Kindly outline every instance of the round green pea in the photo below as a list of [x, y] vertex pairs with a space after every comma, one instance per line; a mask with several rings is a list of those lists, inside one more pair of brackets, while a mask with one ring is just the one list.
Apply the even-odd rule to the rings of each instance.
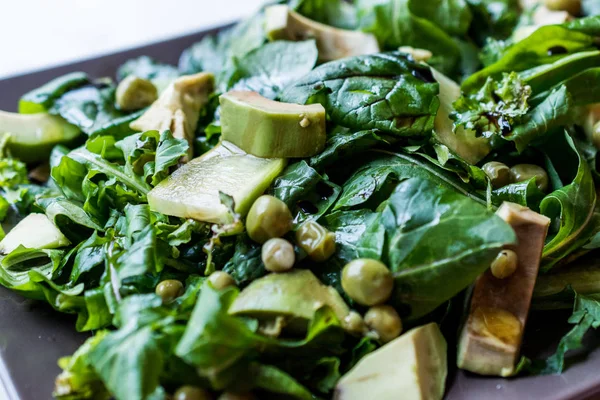
[[263, 195], [254, 202], [248, 213], [246, 221], [246, 229], [248, 234], [252, 240], [261, 244], [272, 238], [276, 238], [281, 237], [291, 230], [292, 226], [292, 215], [286, 204], [282, 201], [270, 195]]
[[358, 303], [363, 305], [370, 306], [381, 304], [386, 302], [391, 295], [394, 285], [393, 276], [387, 267], [381, 261], [366, 258], [353, 260], [343, 268], [341, 281], [342, 287], [348, 296]]
[[155, 293], [161, 297], [164, 302], [169, 302], [182, 295], [184, 291], [184, 287], [182, 283], [178, 280], [163, 280], [156, 286]]

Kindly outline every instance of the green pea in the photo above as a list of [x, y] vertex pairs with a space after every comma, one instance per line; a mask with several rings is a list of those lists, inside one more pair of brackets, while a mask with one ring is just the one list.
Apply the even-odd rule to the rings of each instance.
[[370, 308], [365, 315], [365, 324], [378, 335], [381, 341], [385, 343], [389, 342], [399, 336], [402, 331], [402, 322], [398, 314], [394, 308], [388, 305], [378, 305]]
[[493, 276], [499, 279], [504, 279], [512, 275], [516, 271], [518, 264], [518, 257], [515, 251], [505, 249], [501, 251], [496, 258], [492, 263], [490, 268]]
[[292, 215], [286, 204], [280, 200], [272, 196], [267, 195], [263, 195], [255, 201], [249, 211], [246, 221], [246, 229], [248, 234], [253, 241], [260, 243], [265, 243], [268, 239], [281, 237], [291, 230], [292, 226]]
[[236, 283], [232, 276], [228, 273], [223, 271], [214, 271], [208, 278], [208, 279], [216, 290], [221, 290], [227, 287], [234, 286]]
[[368, 259], [356, 259], [347, 264], [342, 271], [342, 277], [341, 281], [342, 287], [348, 296], [358, 303], [364, 305], [371, 306], [384, 303], [388, 300], [391, 295], [393, 289], [394, 283], [392, 275], [388, 268], [378, 260]]
[[302, 248], [313, 261], [320, 262], [326, 261], [328, 259], [335, 253], [336, 249], [335, 234], [325, 228], [315, 221], [309, 220], [302, 224], [296, 232], [296, 239], [298, 246]]
[[293, 245], [286, 240], [279, 238], [273, 238], [264, 243], [261, 250], [261, 257], [266, 270], [273, 272], [284, 272], [290, 270], [293, 266], [295, 262], [295, 255]]
[[169, 302], [182, 295], [184, 291], [184, 287], [181, 281], [175, 280], [163, 280], [156, 286], [155, 293], [161, 297], [164, 302]]
[[127, 111], [131, 111], [144, 108], [152, 104], [158, 97], [158, 93], [156, 87], [149, 80], [143, 79], [133, 75], [129, 75], [118, 84], [115, 95], [118, 108]]
[[482, 169], [490, 180], [493, 187], [496, 188], [504, 187], [512, 182], [512, 176], [510, 170], [508, 166], [499, 162], [493, 161], [487, 163], [483, 165]]
[[536, 165], [532, 164], [519, 164], [511, 167], [511, 174], [515, 182], [521, 182], [526, 181], [532, 178], [535, 178], [535, 182], [537, 186], [540, 190], [544, 192], [548, 190], [549, 184], [549, 178], [547, 172], [542, 168]]

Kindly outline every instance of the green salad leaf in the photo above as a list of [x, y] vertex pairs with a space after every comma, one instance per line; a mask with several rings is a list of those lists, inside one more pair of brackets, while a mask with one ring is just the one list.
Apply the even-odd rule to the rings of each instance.
[[280, 98], [285, 102], [304, 104], [317, 102], [323, 105], [333, 121], [343, 126], [355, 129], [370, 129], [375, 128], [388, 133], [403, 136], [425, 136], [433, 127], [433, 120], [439, 104], [437, 97], [438, 85], [432, 77], [429, 68], [409, 60], [404, 54], [396, 52], [354, 57], [343, 60], [330, 62], [320, 66], [285, 89]]

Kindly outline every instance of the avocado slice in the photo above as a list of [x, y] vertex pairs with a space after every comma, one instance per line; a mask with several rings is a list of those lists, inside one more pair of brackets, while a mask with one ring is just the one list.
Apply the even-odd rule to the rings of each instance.
[[68, 123], [60, 117], [45, 113], [27, 114], [22, 114], [0, 111], [0, 136], [10, 133], [10, 138], [8, 143], [8, 147], [12, 155], [27, 163], [32, 163], [42, 161], [47, 159], [53, 147], [57, 144], [69, 142], [79, 136], [80, 130], [76, 127]]
[[284, 103], [268, 99], [255, 92], [247, 91], [230, 91], [220, 96], [222, 138], [235, 144], [245, 151], [258, 157], [273, 158], [302, 158], [314, 156], [323, 150], [326, 140], [326, 113], [324, 107], [320, 104], [303, 105]]
[[220, 201], [219, 191], [232, 196], [235, 202], [235, 211], [241, 215], [245, 215], [254, 201], [269, 187], [271, 183], [281, 172], [287, 163], [284, 159], [272, 159], [260, 158], [249, 155], [230, 143], [222, 142], [213, 149], [202, 156], [191, 161], [177, 170], [148, 193], [147, 197], [149, 205], [152, 210], [168, 215], [214, 223], [229, 223], [231, 217], [227, 209]]
[[209, 73], [198, 73], [198, 74], [182, 76], [171, 82], [154, 103], [136, 120], [130, 123], [130, 128], [137, 131], [159, 130], [158, 131], [170, 130], [175, 138], [186, 139], [190, 145], [188, 157], [192, 155], [193, 141], [201, 109], [208, 101], [209, 95], [214, 91], [214, 76]]
[[545, 239], [550, 222], [548, 218], [517, 204], [504, 202], [496, 213], [513, 227], [518, 240], [518, 245], [509, 247], [518, 255], [518, 265], [516, 271], [510, 277], [503, 279], [496, 279], [489, 270], [478, 278], [473, 289], [468, 316], [460, 335], [458, 346], [457, 367], [484, 375], [509, 376], [513, 374], [519, 352], [538, 272]]
[[335, 389], [334, 400], [359, 400], [370, 399], [385, 400], [408, 399], [438, 400], [443, 398], [447, 373], [447, 344], [437, 325], [432, 322], [409, 331], [361, 359], [355, 366], [340, 379]]
[[331, 308], [341, 322], [351, 312], [338, 292], [332, 287], [322, 284], [311, 271], [297, 269], [286, 273], [273, 273], [254, 281], [241, 292], [229, 309], [229, 314], [250, 316], [266, 321], [273, 320], [279, 317], [284, 317], [286, 328], [295, 331], [305, 331], [316, 310], [325, 305]]
[[265, 30], [270, 40], [290, 40], [294, 41], [311, 39], [315, 39], [321, 61], [329, 61], [353, 56], [376, 53], [380, 51], [377, 39], [373, 35], [358, 31], [347, 30], [336, 28], [314, 21], [303, 16], [284, 5], [275, 5], [265, 8]]
[[484, 158], [491, 150], [491, 146], [488, 139], [483, 137], [476, 137], [475, 132], [459, 127], [454, 132], [454, 125], [453, 121], [450, 117], [450, 113], [454, 110], [453, 103], [461, 96], [461, 91], [459, 85], [435, 69], [431, 68], [432, 73], [435, 79], [439, 84], [439, 95], [440, 105], [434, 123], [434, 138], [441, 143], [448, 147], [450, 151], [471, 164], [476, 164]]
[[29, 215], [19, 222], [0, 242], [0, 253], [7, 254], [11, 252], [20, 246], [33, 249], [53, 249], [67, 246], [71, 243], [50, 220], [45, 214], [35, 213]]

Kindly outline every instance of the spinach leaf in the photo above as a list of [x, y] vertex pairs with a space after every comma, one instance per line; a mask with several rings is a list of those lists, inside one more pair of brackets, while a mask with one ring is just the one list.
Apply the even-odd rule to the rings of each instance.
[[281, 101], [303, 104], [317, 102], [324, 106], [333, 122], [354, 129], [371, 129], [376, 128], [388, 133], [403, 136], [426, 136], [430, 134], [439, 103], [438, 96], [438, 84], [431, 77], [429, 67], [409, 60], [406, 55], [397, 52], [354, 57], [323, 64], [287, 88], [281, 95]]
[[[574, 31], [581, 32], [594, 36], [600, 36], [600, 15], [594, 15], [583, 18], [576, 18], [562, 25], [567, 28]], [[583, 7], [592, 8], [587, 4]], [[600, 10], [597, 4], [596, 9]], [[591, 3], [591, 1], [588, 1], [585, 3]]]
[[600, 84], [600, 68], [589, 68], [563, 81], [558, 85], [546, 91], [539, 93], [533, 98], [532, 102], [539, 103], [549, 96], [554, 91], [560, 88], [560, 86], [565, 86], [572, 98], [573, 107], [584, 106], [600, 102], [600, 96], [597, 90], [593, 90]]
[[297, 163], [288, 166], [274, 182], [270, 190], [273, 195], [286, 203], [292, 212], [295, 224], [300, 224], [309, 219], [317, 220], [328, 211], [335, 202], [340, 193], [340, 187], [329, 180], [327, 177], [320, 174], [303, 160]]
[[593, 217], [596, 200], [595, 187], [589, 167], [577, 149], [572, 139], [565, 132], [565, 142], [558, 139], [555, 147], [547, 147], [547, 152], [551, 152], [551, 159], [558, 160], [565, 158], [565, 147], [570, 147], [578, 159], [579, 163], [576, 175], [571, 183], [556, 190], [545, 197], [540, 204], [540, 212], [556, 221], [560, 221], [558, 232], [551, 236], [545, 245], [542, 257], [542, 270], [546, 271], [552, 268], [555, 264], [578, 248], [586, 243], [593, 234]]
[[504, 139], [514, 142], [518, 151], [521, 152], [531, 143], [535, 141], [540, 142], [547, 138], [547, 135], [556, 129], [569, 124], [573, 122], [573, 103], [571, 95], [564, 86], [555, 90], [540, 104], [531, 110], [523, 117], [520, 125], [516, 126], [512, 132], [501, 137]]
[[458, 66], [460, 58], [460, 51], [457, 45], [451, 37], [433, 21], [415, 15], [411, 10], [415, 3], [417, 8], [426, 7], [431, 2], [421, 2], [421, 4], [413, 0], [358, 0], [357, 5], [360, 25], [362, 30], [374, 34], [383, 48], [389, 50], [404, 46], [427, 49], [433, 53], [433, 57], [428, 62], [433, 66], [448, 76], [453, 76]]
[[[379, 259], [388, 265], [394, 276], [396, 288], [391, 302], [402, 311], [403, 317], [413, 320], [429, 313], [472, 283], [490, 264], [504, 245], [515, 243], [516, 238], [514, 232], [508, 224], [481, 205], [460, 194], [427, 180], [413, 178], [402, 182], [397, 186], [380, 215], [373, 223], [369, 232], [360, 240], [359, 247], [361, 256]], [[384, 244], [379, 248], [372, 246], [373, 240]], [[383, 232], [384, 241], [380, 236]]]
[[[183, 74], [191, 74], [204, 71], [209, 72], [226, 77], [228, 69], [232, 68], [232, 60], [243, 56], [264, 43], [265, 39], [263, 24], [263, 15], [259, 13], [253, 17], [215, 35], [209, 35], [183, 52], [179, 60], [179, 71]], [[219, 77], [218, 82], [223, 81]]]
[[115, 86], [110, 83], [99, 82], [93, 85], [89, 85], [67, 92], [55, 101], [49, 112], [61, 116], [70, 123], [78, 127], [89, 136], [106, 135], [112, 135], [116, 137], [123, 137], [133, 132], [128, 124], [140, 116], [143, 110], [132, 113], [128, 113], [118, 110], [115, 105]]
[[[540, 28], [526, 38], [506, 48], [497, 61], [467, 78], [462, 84], [462, 89], [468, 92], [474, 90], [484, 84], [488, 77], [498, 79], [503, 72], [518, 72], [554, 62], [570, 54], [590, 49], [593, 44], [593, 38], [583, 33], [576, 32], [560, 26], [548, 25]], [[553, 47], [565, 48], [568, 53], [560, 55], [549, 54], [548, 50]]]
[[333, 131], [328, 138], [324, 150], [320, 153], [310, 158], [309, 162], [310, 166], [318, 170], [336, 163], [341, 160], [350, 158], [379, 145], [383, 146], [391, 144], [395, 141], [395, 137], [387, 136], [381, 134], [376, 130], [369, 130], [354, 132], [349, 131], [345, 128], [341, 128]]
[[358, 25], [356, 10], [354, 6], [343, 0], [294, 0], [290, 2], [290, 6], [305, 17], [331, 26], [343, 29], [356, 29]]
[[535, 93], [546, 90], [579, 72], [597, 66], [600, 62], [600, 51], [592, 50], [594, 51], [584, 51], [566, 56], [550, 64], [546, 64], [523, 71], [519, 75], [532, 89]]
[[275, 99], [286, 86], [310, 72], [317, 63], [318, 51], [314, 41], [295, 42], [281, 41], [275, 41], [264, 45], [250, 52], [240, 59], [234, 61], [235, 69], [228, 84], [228, 89], [255, 91], [268, 98]]
[[400, 181], [410, 178], [419, 178], [428, 180], [435, 183], [435, 185], [455, 191], [484, 204], [486, 203], [478, 194], [473, 192], [472, 187], [457, 179], [454, 175], [416, 155], [411, 155], [403, 153], [392, 153], [384, 151], [377, 151], [373, 160], [366, 163], [358, 169], [354, 173], [344, 184], [342, 194], [334, 206], [334, 210], [343, 210], [364, 207], [375, 209], [382, 201], [386, 200]]
[[483, 45], [487, 39], [504, 39], [510, 36], [519, 19], [520, 11], [520, 5], [518, 0], [467, 0], [473, 14], [472, 23], [469, 32], [470, 36], [474, 38], [479, 45]]
[[54, 79], [40, 87], [29, 92], [23, 95], [19, 101], [19, 113], [26, 114], [45, 112], [54, 104], [55, 100], [61, 97], [62, 95], [71, 90], [89, 83], [89, 79], [86, 73], [80, 72], [73, 72]]
[[131, 74], [141, 78], [149, 80], [161, 91], [172, 81], [180, 76], [176, 67], [167, 64], [163, 64], [147, 56], [142, 56], [137, 58], [129, 60], [119, 67], [116, 74], [119, 82]]
[[323, 225], [336, 234], [336, 257], [346, 263], [359, 258], [359, 250], [357, 246], [363, 236], [367, 231], [368, 227], [371, 226], [378, 214], [375, 212], [365, 209], [359, 210], [337, 211], [327, 214], [323, 219]]
[[238, 285], [245, 285], [256, 279], [267, 274], [267, 272], [262, 261], [261, 254], [261, 246], [250, 240], [247, 235], [239, 235], [236, 239], [235, 251], [233, 257], [225, 265], [223, 270], [231, 275], [235, 280]]
[[466, 0], [441, 0], [419, 1], [412, 0], [408, 2], [410, 10], [415, 16], [426, 19], [430, 21], [450, 35], [455, 36], [465, 35], [472, 21], [472, 14]]

